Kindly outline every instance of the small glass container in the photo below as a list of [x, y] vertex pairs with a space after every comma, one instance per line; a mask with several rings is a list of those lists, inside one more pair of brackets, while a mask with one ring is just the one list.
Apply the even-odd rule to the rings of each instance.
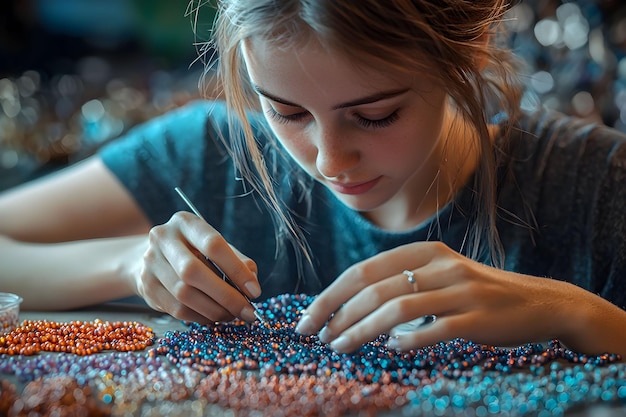
[[19, 326], [19, 315], [20, 305], [23, 300], [21, 297], [15, 294], [0, 292], [0, 334], [4, 334], [10, 332]]

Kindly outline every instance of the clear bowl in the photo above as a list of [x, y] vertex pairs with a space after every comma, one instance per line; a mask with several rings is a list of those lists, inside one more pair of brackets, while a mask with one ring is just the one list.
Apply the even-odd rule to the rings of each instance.
[[20, 305], [23, 300], [21, 297], [15, 294], [0, 292], [0, 334], [10, 332], [19, 326], [19, 315]]

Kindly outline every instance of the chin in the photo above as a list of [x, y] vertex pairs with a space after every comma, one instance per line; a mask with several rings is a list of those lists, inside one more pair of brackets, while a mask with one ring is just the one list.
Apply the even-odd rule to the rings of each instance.
[[367, 199], [362, 196], [354, 197], [356, 196], [349, 196], [336, 193], [333, 193], [344, 205], [353, 210], [363, 213], [367, 213], [375, 210], [381, 207], [385, 203], [371, 201], [371, 199]]

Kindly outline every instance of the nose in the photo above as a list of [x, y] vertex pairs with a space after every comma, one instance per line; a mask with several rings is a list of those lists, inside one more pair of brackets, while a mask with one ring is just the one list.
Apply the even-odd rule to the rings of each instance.
[[317, 133], [316, 148], [317, 146], [316, 165], [318, 172], [326, 178], [336, 179], [352, 169], [359, 163], [360, 157], [360, 152], [354, 145], [352, 140], [348, 133], [339, 129], [323, 128]]

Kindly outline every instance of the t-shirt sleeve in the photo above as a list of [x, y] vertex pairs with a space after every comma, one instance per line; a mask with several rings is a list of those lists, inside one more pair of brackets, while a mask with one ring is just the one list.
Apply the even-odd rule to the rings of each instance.
[[128, 190], [154, 225], [166, 222], [176, 211], [189, 210], [173, 189], [177, 186], [181, 188], [207, 217], [214, 219], [221, 216], [219, 204], [209, 204], [207, 196], [217, 201], [227, 193], [228, 179], [234, 177], [232, 163], [220, 139], [220, 134], [228, 134], [225, 105], [220, 102], [199, 101], [194, 102], [149, 121], [132, 129], [127, 134], [100, 150], [99, 154], [106, 166]]

